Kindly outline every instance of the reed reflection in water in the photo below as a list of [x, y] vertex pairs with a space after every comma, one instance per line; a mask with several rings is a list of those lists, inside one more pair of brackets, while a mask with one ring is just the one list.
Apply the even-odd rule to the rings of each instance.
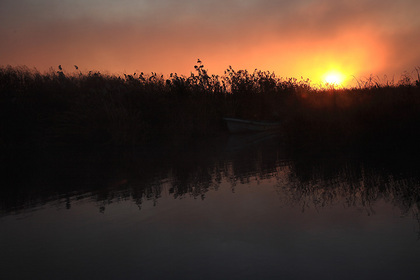
[[417, 156], [403, 151], [385, 154], [380, 151], [366, 153], [365, 147], [352, 147], [338, 151], [328, 147], [309, 147], [286, 144], [278, 135], [247, 135], [249, 136], [223, 137], [182, 147], [160, 147], [110, 153], [104, 151], [63, 154], [55, 152], [48, 155], [29, 157], [36, 162], [27, 167], [11, 168], [20, 163], [10, 161], [9, 170], [4, 174], [8, 187], [2, 189], [1, 202], [1, 279], [278, 279], [327, 278], [350, 279], [417, 279], [419, 272], [420, 251], [418, 214], [420, 193]]

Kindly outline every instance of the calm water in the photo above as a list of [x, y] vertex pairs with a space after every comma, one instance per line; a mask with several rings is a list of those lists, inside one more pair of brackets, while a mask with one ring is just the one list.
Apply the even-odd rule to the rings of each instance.
[[419, 166], [416, 157], [408, 152], [374, 151], [360, 147], [334, 150], [327, 146], [316, 149], [302, 145], [286, 145], [275, 135], [250, 135], [220, 138], [186, 147], [168, 148], [151, 147], [146, 150], [119, 151], [59, 152], [23, 155], [8, 159], [8, 168], [4, 169], [5, 186], [1, 192], [0, 241], [0, 279], [418, 279], [420, 272], [419, 208], [420, 200]]

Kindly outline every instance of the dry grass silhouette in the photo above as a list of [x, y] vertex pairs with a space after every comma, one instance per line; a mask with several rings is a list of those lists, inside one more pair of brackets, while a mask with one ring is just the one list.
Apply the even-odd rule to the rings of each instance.
[[342, 88], [326, 87], [321, 89], [313, 87], [309, 80], [285, 79], [270, 72], [257, 70], [250, 72], [243, 70], [236, 71], [230, 66], [222, 76], [211, 75], [200, 62], [194, 67], [196, 71], [189, 76], [171, 74], [168, 78], [155, 73], [118, 76], [92, 72], [82, 73], [75, 64], [75, 72], [66, 73], [60, 65], [58, 71], [52, 69], [45, 73], [25, 67], [0, 66], [0, 147], [5, 148], [25, 146], [42, 147], [65, 144], [78, 145], [117, 145], [138, 144], [165, 139], [182, 140], [198, 137], [207, 137], [225, 131], [223, 117], [269, 120], [283, 120], [285, 135], [294, 140], [313, 138], [323, 141], [328, 138], [395, 141], [399, 138], [415, 138], [419, 136], [417, 125], [420, 120], [420, 78], [417, 67], [417, 78], [404, 74], [399, 82], [381, 83], [372, 76], [364, 80], [359, 80], [356, 88]]

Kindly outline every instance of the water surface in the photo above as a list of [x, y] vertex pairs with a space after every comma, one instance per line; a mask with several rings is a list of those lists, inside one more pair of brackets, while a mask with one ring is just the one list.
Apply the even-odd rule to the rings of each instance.
[[277, 135], [244, 135], [219, 138], [181, 147], [151, 147], [126, 151], [53, 152], [26, 156], [26, 164], [10, 161], [6, 185], [2, 190], [0, 228], [0, 279], [304, 279], [417, 279], [420, 271], [419, 210], [420, 197], [418, 167], [415, 157], [405, 154], [356, 148], [333, 150], [328, 147], [316, 148], [286, 144]]

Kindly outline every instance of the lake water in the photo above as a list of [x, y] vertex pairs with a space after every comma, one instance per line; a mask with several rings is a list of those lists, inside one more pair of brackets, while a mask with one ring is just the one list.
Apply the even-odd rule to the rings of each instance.
[[420, 272], [419, 208], [420, 204], [420, 173], [417, 157], [408, 151], [376, 150], [360, 146], [342, 149], [285, 144], [279, 135], [239, 135], [221, 137], [203, 142], [168, 148], [156, 147], [118, 151], [59, 151], [17, 155], [3, 158], [9, 165], [3, 171], [4, 182], [0, 202], [0, 279], [418, 279]]

